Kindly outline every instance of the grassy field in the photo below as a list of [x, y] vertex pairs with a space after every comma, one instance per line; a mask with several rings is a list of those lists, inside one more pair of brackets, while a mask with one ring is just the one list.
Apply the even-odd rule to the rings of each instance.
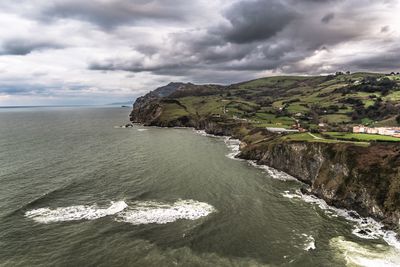
[[[298, 120], [301, 126], [306, 129], [319, 129], [319, 123], [324, 123], [331, 127], [330, 131], [338, 131], [356, 124], [361, 124], [373, 126], [397, 126], [396, 116], [400, 110], [400, 84], [399, 76], [387, 76], [383, 74], [369, 73], [356, 73], [352, 74], [345, 74], [325, 76], [284, 76], [268, 77], [232, 85], [228, 87], [213, 91], [209, 94], [196, 94], [192, 91], [194, 95], [186, 94], [174, 97], [181, 104], [165, 104], [163, 119], [174, 118], [188, 114], [193, 117], [206, 117], [212, 115], [218, 115], [241, 120], [245, 120], [258, 127], [278, 127], [289, 128]], [[365, 86], [368, 86], [372, 76], [378, 79], [388, 78], [399, 82], [398, 84], [383, 95], [379, 87], [367, 92]], [[359, 87], [355, 86], [362, 84], [364, 89], [357, 91]], [[389, 106], [395, 107], [390, 110]], [[394, 101], [390, 103], [385, 101]]]
[[285, 141], [302, 141], [318, 143], [344, 143], [356, 145], [361, 146], [369, 146], [370, 144], [369, 142], [361, 141], [349, 141], [332, 139], [328, 139], [324, 138], [321, 134], [299, 133], [295, 133], [293, 134], [289, 134], [284, 136], [280, 138], [280, 140]]
[[327, 132], [323, 134], [325, 134], [331, 137], [341, 140], [353, 140], [369, 142], [374, 141], [383, 141], [396, 142], [400, 142], [400, 138], [399, 138], [388, 136], [373, 134], [352, 133], [332, 132]]

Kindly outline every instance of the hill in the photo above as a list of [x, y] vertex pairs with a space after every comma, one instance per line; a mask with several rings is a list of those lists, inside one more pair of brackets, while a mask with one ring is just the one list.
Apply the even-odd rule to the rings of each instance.
[[352, 74], [338, 73], [336, 75], [320, 76], [282, 76], [268, 77], [226, 86], [212, 85], [196, 85], [189, 83], [173, 83], [159, 88], [136, 101], [131, 117], [132, 121], [144, 122], [150, 125], [173, 126], [178, 121], [189, 124], [211, 116], [218, 117], [230, 120], [245, 121], [256, 127], [277, 127], [290, 128], [296, 125], [309, 130], [317, 130], [321, 127], [334, 131], [346, 129], [355, 124], [362, 124], [374, 126], [393, 126], [398, 125], [397, 115], [400, 114], [400, 75], [391, 75], [375, 73], [356, 73]]
[[[377, 126], [398, 125], [400, 111], [400, 76], [370, 73], [360, 73], [348, 74], [338, 73], [330, 76], [285, 76], [269, 77], [226, 86], [183, 84], [159, 88], [136, 100], [131, 113], [131, 121], [148, 125], [172, 127], [177, 126], [193, 127], [215, 135], [231, 136], [241, 141], [238, 157], [254, 161], [288, 173], [308, 185], [304, 191], [323, 199], [329, 204], [341, 208], [355, 210], [363, 216], [371, 216], [382, 221], [391, 228], [398, 228], [400, 219], [400, 164], [400, 138], [379, 135], [357, 134], [346, 132], [354, 125], [362, 123]], [[309, 129], [309, 131], [294, 133], [281, 128]], [[265, 129], [272, 126], [276, 129]]]

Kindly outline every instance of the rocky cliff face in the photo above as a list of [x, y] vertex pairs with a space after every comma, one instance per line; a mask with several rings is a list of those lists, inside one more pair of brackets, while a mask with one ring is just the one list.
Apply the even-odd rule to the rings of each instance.
[[[239, 157], [246, 159], [256, 160], [259, 164], [264, 164], [285, 172], [310, 185], [311, 193], [323, 199], [329, 204], [339, 207], [355, 210], [366, 216], [372, 216], [381, 220], [391, 227], [398, 227], [400, 223], [400, 146], [393, 144], [373, 144], [367, 147], [358, 146], [346, 143], [291, 142], [283, 141], [277, 136], [262, 129], [255, 129], [243, 122], [239, 122], [225, 117], [212, 116], [202, 117], [185, 112], [179, 101], [172, 99], [166, 99], [151, 93], [143, 97], [139, 98], [135, 103], [130, 117], [132, 122], [141, 123], [152, 126], [175, 127], [173, 126], [190, 127], [204, 130], [208, 133], [218, 135], [233, 136], [242, 140], [243, 144]], [[163, 115], [165, 105], [174, 105], [183, 113], [178, 116]], [[257, 140], [252, 142], [252, 136], [257, 136]]]
[[242, 149], [240, 156], [241, 158], [257, 160], [258, 164], [264, 164], [285, 172], [295, 177], [311, 186], [311, 193], [323, 199], [328, 203], [337, 207], [355, 210], [365, 216], [372, 216], [379, 219], [392, 226], [399, 227], [400, 220], [400, 147], [392, 145], [372, 145], [368, 147], [363, 147], [341, 143], [336, 144], [326, 143], [290, 142], [278, 143], [273, 142], [264, 144], [247, 146]]

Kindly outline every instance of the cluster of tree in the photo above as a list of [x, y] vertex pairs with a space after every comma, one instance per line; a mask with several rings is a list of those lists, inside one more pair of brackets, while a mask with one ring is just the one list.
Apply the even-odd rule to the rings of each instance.
[[326, 107], [323, 107], [318, 104], [311, 104], [313, 105], [309, 106], [311, 112], [315, 113], [318, 115], [320, 115], [333, 114], [338, 112], [340, 108], [338, 105], [332, 104]]
[[343, 75], [347, 74], [345, 75], [350, 75], [351, 74], [350, 71], [346, 71], [345, 73], [341, 71], [337, 71], [335, 74], [335, 76]]
[[393, 89], [397, 88], [397, 83], [394, 81], [390, 79], [385, 77], [386, 78], [377, 79], [376, 77], [370, 76], [364, 79], [361, 83], [348, 86], [341, 88], [336, 89], [335, 92], [339, 92], [343, 95], [359, 92], [366, 92], [370, 93], [379, 92], [384, 96], [388, 94]]
[[369, 106], [366, 109], [362, 103], [354, 105], [354, 110], [351, 115], [353, 121], [358, 121], [364, 118], [368, 118], [372, 120], [381, 120], [394, 115], [399, 114], [400, 110], [400, 108], [389, 101], [384, 101], [380, 98], [378, 98], [373, 105]]
[[224, 89], [222, 86], [212, 85], [198, 85], [188, 84], [183, 87], [177, 90], [168, 96], [171, 98], [180, 98], [190, 96], [200, 96], [217, 95], [221, 95], [224, 93]]
[[400, 126], [400, 115], [399, 115], [397, 116], [396, 117], [396, 121]]
[[273, 101], [269, 98], [260, 98], [262, 99], [257, 99], [255, 102], [259, 105], [264, 107], [268, 107], [272, 105]]

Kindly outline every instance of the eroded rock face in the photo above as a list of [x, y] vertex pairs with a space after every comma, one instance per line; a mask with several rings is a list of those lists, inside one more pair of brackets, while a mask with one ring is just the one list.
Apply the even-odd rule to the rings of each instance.
[[246, 146], [238, 157], [257, 160], [259, 164], [264, 164], [285, 172], [310, 185], [313, 194], [325, 200], [329, 204], [339, 207], [356, 210], [363, 215], [373, 216], [393, 226], [399, 226], [400, 212], [400, 147], [392, 144], [388, 145], [381, 144], [363, 147], [347, 144], [294, 142], [272, 143], [255, 146]]
[[[132, 122], [153, 126], [172, 127], [192, 127], [203, 130], [210, 134], [225, 136], [232, 136], [243, 141], [239, 157], [246, 159], [255, 160], [260, 164], [264, 164], [285, 172], [311, 186], [311, 193], [323, 199], [329, 204], [339, 207], [358, 211], [362, 215], [374, 217], [393, 227], [398, 227], [400, 219], [400, 146], [395, 144], [375, 144], [365, 147], [342, 143], [295, 142], [281, 141], [273, 134], [264, 132], [265, 129], [255, 129], [243, 122], [239, 122], [228, 118], [208, 116], [204, 117], [189, 113], [183, 115], [172, 117], [163, 114], [163, 109], [166, 104], [179, 106], [184, 110], [178, 100], [166, 99], [154, 93], [150, 93], [145, 96], [137, 99], [130, 116]], [[246, 138], [257, 130], [261, 136], [261, 142], [246, 144]], [[180, 84], [178, 90], [183, 90]], [[168, 87], [168, 92], [174, 91]]]

